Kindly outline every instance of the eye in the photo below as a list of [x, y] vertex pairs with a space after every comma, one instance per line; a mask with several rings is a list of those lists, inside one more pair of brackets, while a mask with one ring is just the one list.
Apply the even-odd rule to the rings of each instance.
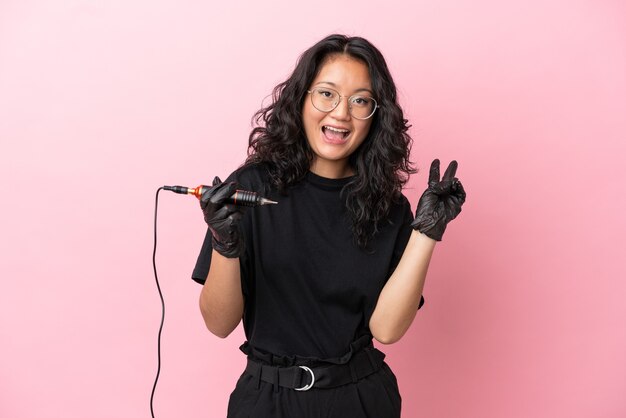
[[316, 91], [318, 96], [319, 96], [324, 99], [331, 100], [335, 98], [337, 94], [333, 91], [328, 89], [322, 89], [318, 88]]
[[356, 106], [362, 107], [366, 107], [371, 105], [371, 99], [367, 97], [356, 96], [351, 99], [351, 103]]

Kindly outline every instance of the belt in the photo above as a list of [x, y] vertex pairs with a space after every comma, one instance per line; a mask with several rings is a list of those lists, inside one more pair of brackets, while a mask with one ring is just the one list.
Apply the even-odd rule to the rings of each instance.
[[306, 391], [312, 388], [332, 388], [355, 382], [379, 370], [386, 355], [374, 347], [368, 347], [354, 354], [347, 363], [335, 365], [310, 368], [306, 366], [300, 366], [282, 367], [263, 364], [248, 358], [247, 366], [245, 371], [256, 379], [258, 388], [261, 380], [273, 384], [275, 393], [280, 386], [298, 391]]

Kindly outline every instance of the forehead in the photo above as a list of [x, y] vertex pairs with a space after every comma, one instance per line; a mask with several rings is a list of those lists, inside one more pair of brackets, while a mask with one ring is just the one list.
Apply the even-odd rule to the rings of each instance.
[[322, 64], [318, 73], [312, 84], [317, 84], [324, 83], [351, 90], [364, 89], [371, 90], [371, 81], [368, 66], [362, 61], [354, 58], [348, 55], [340, 54], [336, 54], [326, 57]]

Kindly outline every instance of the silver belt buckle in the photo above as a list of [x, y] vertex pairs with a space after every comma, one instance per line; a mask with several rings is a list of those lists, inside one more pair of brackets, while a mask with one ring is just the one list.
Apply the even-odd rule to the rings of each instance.
[[307, 391], [311, 388], [312, 388], [315, 382], [315, 376], [312, 370], [309, 368], [305, 366], [298, 366], [311, 374], [311, 383], [300, 388], [294, 388], [294, 390], [299, 391]]

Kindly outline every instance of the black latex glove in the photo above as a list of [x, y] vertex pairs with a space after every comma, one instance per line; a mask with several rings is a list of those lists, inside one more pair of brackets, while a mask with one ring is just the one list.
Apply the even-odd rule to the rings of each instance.
[[455, 176], [458, 165], [456, 161], [452, 161], [446, 170], [442, 179], [440, 181], [440, 161], [436, 158], [431, 164], [428, 187], [419, 200], [414, 221], [412, 222], [411, 226], [422, 233], [437, 241], [441, 241], [447, 225], [452, 220], [461, 212], [461, 208], [466, 199], [466, 194], [459, 180]]
[[241, 207], [234, 205], [225, 203], [228, 198], [236, 192], [237, 188], [237, 184], [233, 182], [223, 183], [217, 176], [213, 181], [213, 186], [206, 189], [202, 194], [200, 201], [200, 205], [204, 214], [204, 218], [213, 236], [212, 241], [214, 249], [223, 256], [230, 258], [236, 258], [240, 256], [244, 248], [244, 242], [239, 223], [243, 214]]

